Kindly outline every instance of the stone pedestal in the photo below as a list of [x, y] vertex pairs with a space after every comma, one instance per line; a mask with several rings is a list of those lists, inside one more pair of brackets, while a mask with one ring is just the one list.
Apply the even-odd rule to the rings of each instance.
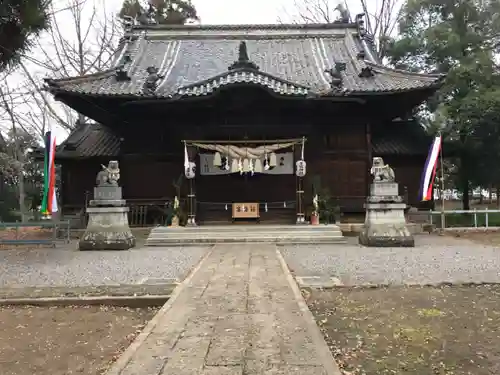
[[128, 222], [128, 215], [129, 208], [125, 206], [125, 200], [121, 199], [122, 195], [121, 187], [113, 186], [99, 186], [94, 189], [94, 200], [91, 200], [87, 211], [89, 218], [86, 231], [79, 242], [79, 250], [127, 250], [135, 246], [135, 238], [132, 234]]
[[359, 236], [359, 244], [371, 247], [415, 247], [414, 239], [407, 227], [404, 212], [406, 205], [398, 194], [398, 184], [390, 182], [377, 182], [371, 185], [370, 194], [365, 205], [366, 211], [365, 223], [363, 229]]

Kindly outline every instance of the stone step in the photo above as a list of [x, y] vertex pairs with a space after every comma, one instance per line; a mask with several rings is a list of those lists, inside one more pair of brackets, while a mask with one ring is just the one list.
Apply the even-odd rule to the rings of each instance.
[[183, 232], [191, 233], [196, 232], [200, 233], [205, 232], [219, 233], [226, 232], [260, 232], [258, 233], [267, 232], [278, 232], [289, 231], [298, 232], [296, 231], [305, 232], [321, 232], [338, 231], [341, 229], [336, 225], [257, 225], [231, 225], [184, 227], [157, 227], [152, 229], [151, 233], [163, 232], [168, 233], [185, 233]]
[[146, 246], [177, 246], [200, 245], [206, 245], [222, 243], [264, 243], [287, 244], [293, 245], [294, 244], [342, 244], [346, 243], [346, 239], [342, 237], [319, 237], [315, 236], [313, 237], [288, 237], [284, 238], [276, 237], [258, 237], [248, 238], [240, 237], [242, 238], [220, 237], [216, 238], [212, 237], [202, 238], [185, 238], [181, 239], [177, 238], [149, 239], [146, 242]]
[[171, 232], [152, 232], [149, 236], [149, 238], [162, 237], [205, 237], [209, 236], [216, 237], [253, 237], [272, 236], [283, 237], [287, 236], [298, 237], [304, 236], [308, 237], [317, 236], [342, 236], [342, 232], [339, 230], [333, 230], [326, 232], [291, 231], [279, 231], [245, 232], [224, 232], [220, 233], [214, 232], [193, 232], [189, 233]]

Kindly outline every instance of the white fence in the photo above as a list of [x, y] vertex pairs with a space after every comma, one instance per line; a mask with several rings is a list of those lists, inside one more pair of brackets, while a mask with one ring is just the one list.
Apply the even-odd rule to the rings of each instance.
[[457, 210], [429, 211], [429, 220], [430, 224], [442, 229], [453, 228], [496, 228], [500, 229], [500, 210], [496, 209], [495, 210], [487, 209], [474, 209], [472, 210]]

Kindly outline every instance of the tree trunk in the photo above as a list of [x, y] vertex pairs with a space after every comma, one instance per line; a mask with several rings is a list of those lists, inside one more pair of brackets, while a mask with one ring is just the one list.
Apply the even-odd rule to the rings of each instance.
[[23, 223], [27, 221], [26, 214], [26, 208], [25, 203], [26, 197], [24, 183], [24, 156], [19, 143], [19, 138], [17, 133], [17, 129], [14, 118], [12, 121], [12, 130], [14, 138], [15, 150], [15, 157], [20, 166], [18, 170], [18, 175], [19, 201], [19, 207], [21, 215], [21, 220]]
[[462, 205], [463, 210], [470, 210], [469, 187], [468, 168], [467, 164], [468, 164], [466, 155], [462, 155], [461, 157], [460, 184], [460, 189], [462, 192]]

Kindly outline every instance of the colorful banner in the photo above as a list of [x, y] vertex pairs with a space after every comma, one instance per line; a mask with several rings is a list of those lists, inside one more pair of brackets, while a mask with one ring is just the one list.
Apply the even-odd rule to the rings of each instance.
[[435, 178], [436, 170], [441, 149], [441, 136], [435, 137], [435, 139], [430, 148], [429, 152], [424, 168], [421, 179], [420, 193], [420, 197], [421, 201], [429, 201], [433, 199], [433, 183]]
[[49, 216], [53, 213], [58, 211], [55, 184], [56, 177], [55, 172], [55, 163], [56, 141], [55, 136], [49, 130], [45, 135], [44, 171], [44, 183], [43, 196], [41, 208], [41, 213], [44, 215]]

